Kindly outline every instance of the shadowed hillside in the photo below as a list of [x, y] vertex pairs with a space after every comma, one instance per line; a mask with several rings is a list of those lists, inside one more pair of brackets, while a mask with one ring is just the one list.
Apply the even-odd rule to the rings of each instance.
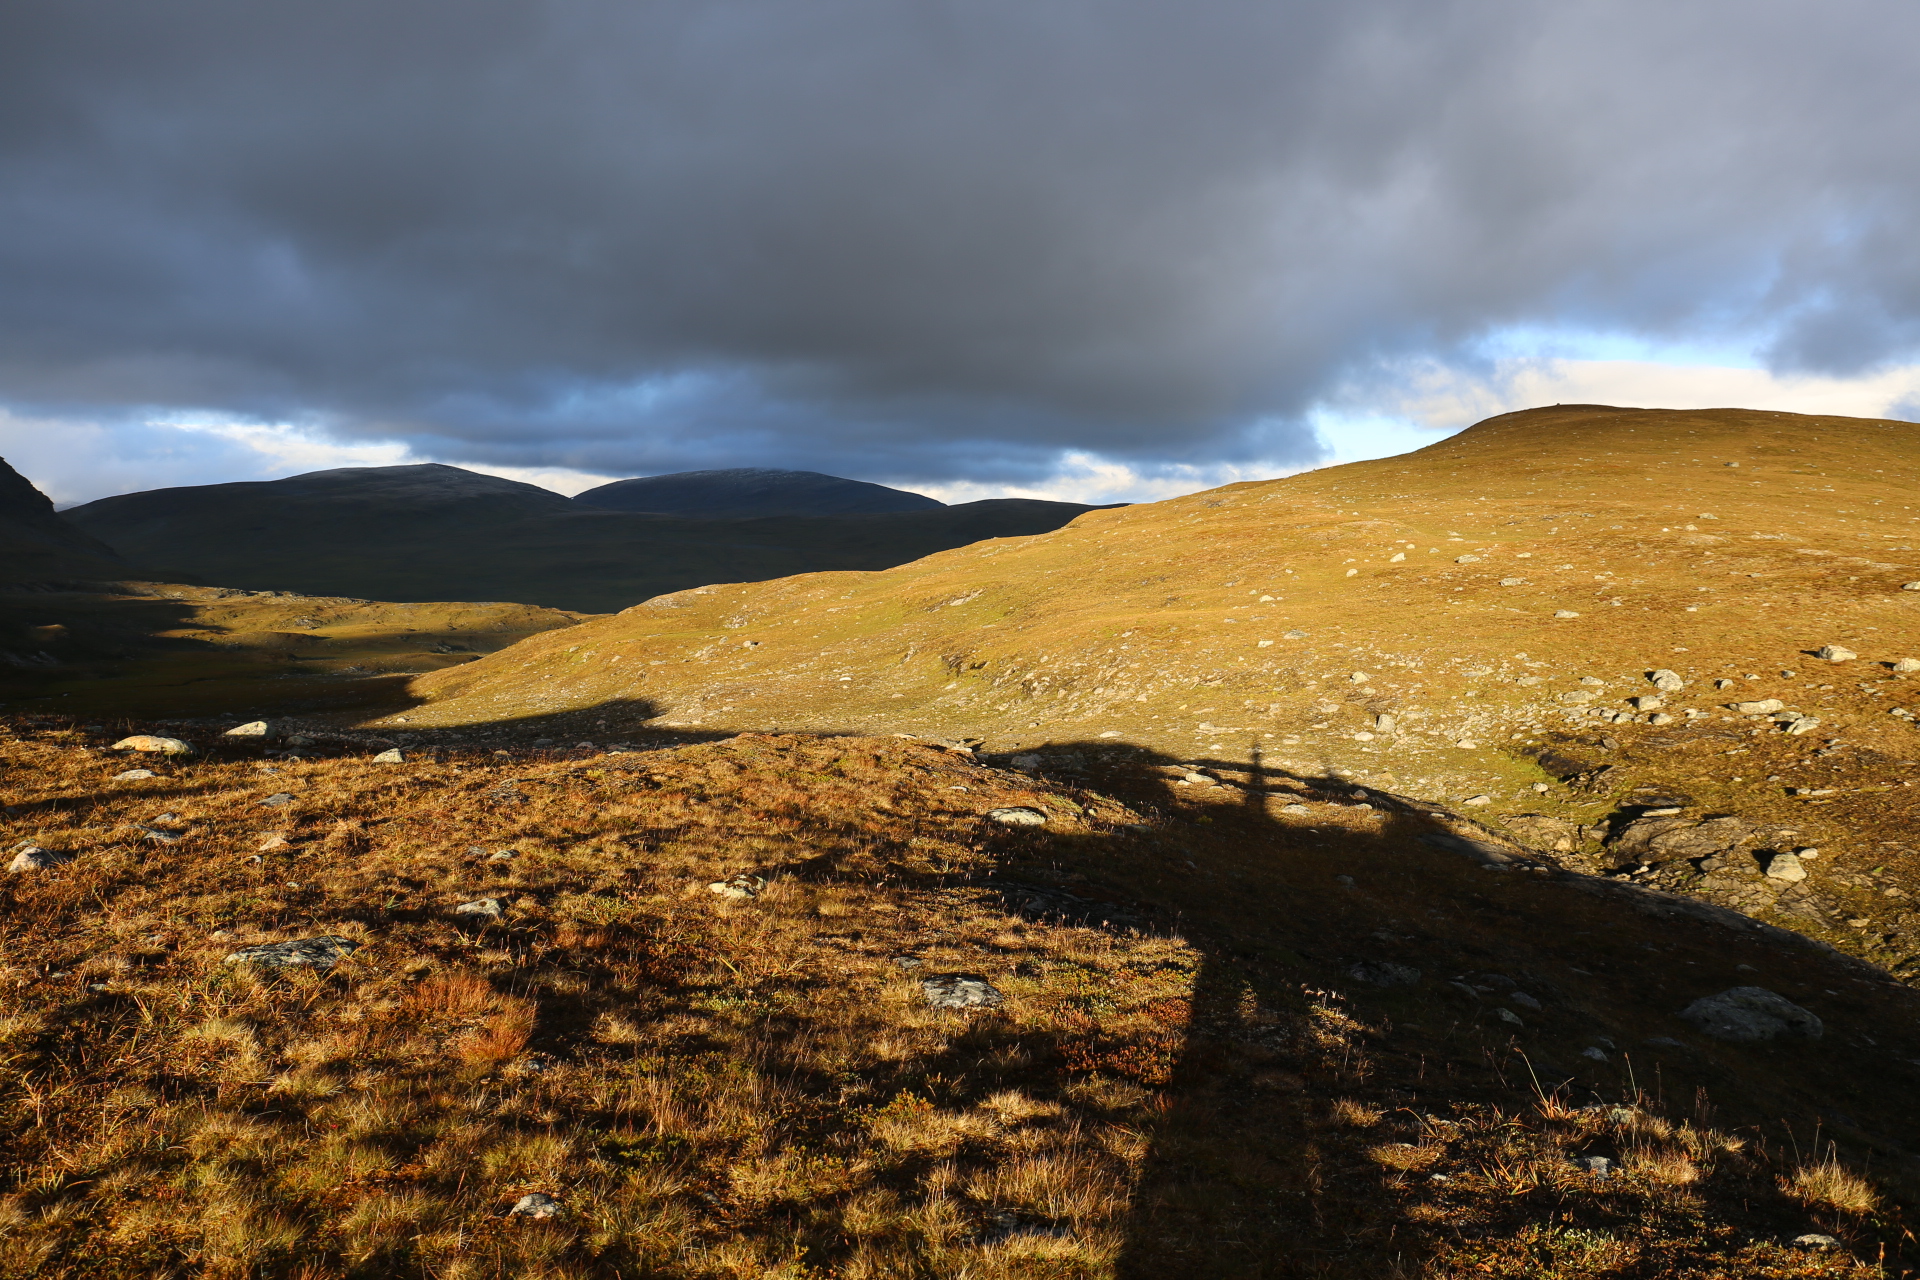
[[869, 514], [938, 509], [945, 504], [924, 495], [813, 472], [757, 468], [736, 468], [679, 473], [617, 481], [576, 494], [574, 501], [613, 510], [682, 515], [705, 518]]
[[81, 531], [56, 513], [50, 500], [0, 458], [0, 584], [67, 579], [113, 579], [128, 575], [133, 571], [110, 547]]
[[533, 486], [434, 464], [338, 469], [273, 481], [166, 489], [102, 499], [66, 512], [68, 520], [131, 557], [177, 574], [226, 586], [402, 601], [489, 600], [608, 612], [663, 593], [714, 582], [760, 580], [828, 569], [880, 569], [982, 539], [1046, 532], [1091, 509], [1077, 504], [1008, 499], [879, 514], [712, 519], [603, 510]]

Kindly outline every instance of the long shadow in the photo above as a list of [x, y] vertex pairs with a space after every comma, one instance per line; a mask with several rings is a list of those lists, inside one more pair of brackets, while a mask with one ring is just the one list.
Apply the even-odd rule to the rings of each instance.
[[[1036, 783], [1067, 797], [1121, 799], [1147, 822], [1072, 834], [983, 823], [976, 843], [985, 863], [964, 870], [888, 865], [856, 871], [832, 848], [795, 860], [784, 873], [818, 881], [878, 875], [913, 892], [969, 894], [1010, 914], [1107, 932], [1177, 934], [1199, 957], [1171, 1061], [1103, 1066], [1148, 1091], [1145, 1129], [1137, 1108], [1103, 1117], [1146, 1138], [1113, 1273], [1121, 1278], [1417, 1275], [1437, 1252], [1550, 1224], [1627, 1234], [1669, 1210], [1622, 1196], [1574, 1195], [1550, 1180], [1513, 1194], [1464, 1194], [1487, 1171], [1464, 1163], [1415, 1166], [1394, 1152], [1421, 1147], [1442, 1120], [1476, 1112], [1525, 1116], [1543, 1095], [1577, 1106], [1645, 1099], [1678, 1115], [1711, 1098], [1717, 1125], [1767, 1140], [1818, 1129], [1904, 1201], [1912, 1200], [1920, 1124], [1920, 997], [1868, 967], [1782, 934], [1676, 911], [1660, 900], [1556, 870], [1499, 839], [1422, 803], [1337, 778], [1275, 768], [1252, 746], [1245, 759], [1184, 760], [1105, 742], [1055, 744], [1029, 765]], [[1065, 1037], [983, 1016], [937, 1060], [901, 1064], [866, 1081], [875, 1101], [918, 1087], [967, 1106], [1044, 1073], [1062, 1098], [1088, 1076]], [[606, 758], [604, 747], [625, 740], [644, 768], [645, 751], [732, 736], [727, 730], [648, 731], [653, 706], [639, 701], [416, 734], [405, 745], [455, 758]], [[1828, 1027], [1824, 1041], [1731, 1046], [1702, 1038], [1676, 1014], [1696, 997], [1761, 985], [1817, 1012]], [[1713, 1205], [1738, 1231], [1781, 1240], [1809, 1229], [1806, 1214], [1764, 1179]], [[556, 1008], [547, 1047], [557, 1053], [594, 1010]], [[1857, 1249], [1882, 1241], [1898, 1261], [1897, 1219], [1857, 1224]], [[217, 742], [205, 727], [209, 754], [271, 753], [283, 745]], [[845, 1096], [845, 1080], [805, 1079], [794, 1062], [795, 1083], [824, 1097]], [[800, 1013], [766, 1026], [775, 1061], [782, 1035], [805, 1032]], [[374, 739], [342, 734], [332, 751], [364, 750]], [[845, 1242], [817, 1241], [820, 1264], [831, 1265]]]

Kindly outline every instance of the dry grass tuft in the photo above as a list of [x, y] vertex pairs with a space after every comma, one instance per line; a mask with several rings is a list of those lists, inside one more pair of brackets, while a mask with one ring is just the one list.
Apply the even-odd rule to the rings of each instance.
[[1783, 1189], [1805, 1204], [1830, 1208], [1849, 1214], [1868, 1214], [1878, 1207], [1882, 1199], [1873, 1185], [1829, 1156], [1817, 1163], [1800, 1165], [1783, 1184]]

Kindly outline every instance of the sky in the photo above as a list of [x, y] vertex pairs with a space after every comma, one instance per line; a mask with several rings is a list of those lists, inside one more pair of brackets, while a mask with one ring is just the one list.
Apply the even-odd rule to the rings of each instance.
[[334, 466], [440, 461], [574, 491], [610, 478], [726, 466], [799, 467], [897, 485], [953, 501], [1004, 495], [1135, 501], [1422, 446], [1490, 414], [1556, 401], [1920, 416], [1920, 96], [1912, 92], [1920, 8], [1893, 0], [1526, 0], [359, 0], [295, 6], [244, 0], [14, 0], [0, 9], [0, 453], [62, 503], [168, 485], [259, 479]]

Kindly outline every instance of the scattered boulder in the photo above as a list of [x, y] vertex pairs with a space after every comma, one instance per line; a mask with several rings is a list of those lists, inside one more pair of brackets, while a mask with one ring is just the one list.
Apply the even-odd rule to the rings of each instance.
[[349, 938], [334, 936], [322, 936], [244, 948], [227, 955], [226, 962], [230, 964], [243, 963], [263, 967], [313, 967], [319, 969], [330, 968], [342, 958], [359, 948], [360, 944]]
[[508, 1210], [506, 1216], [539, 1220], [558, 1217], [563, 1213], [562, 1206], [554, 1197], [545, 1193], [535, 1192], [523, 1196]]
[[1562, 609], [1555, 612], [1553, 616], [1558, 619], [1570, 619], [1579, 617], [1581, 615], [1576, 611], [1566, 610]]
[[268, 833], [257, 847], [257, 851], [264, 852], [295, 847], [293, 842], [285, 831]]
[[124, 771], [113, 776], [113, 781], [126, 781], [150, 779], [157, 776], [155, 772], [149, 769], [139, 768]]
[[1764, 870], [1767, 877], [1774, 880], [1791, 883], [1803, 881], [1807, 878], [1807, 873], [1799, 856], [1791, 852], [1774, 853], [1766, 864]]
[[1773, 717], [1784, 732], [1796, 736], [1803, 735], [1818, 727], [1822, 723], [1818, 718], [1796, 713], [1789, 713]]
[[1776, 698], [1761, 699], [1731, 703], [1729, 708], [1742, 715], [1759, 715], [1775, 713], [1783, 710], [1785, 705], [1782, 701]]
[[997, 1007], [1004, 1001], [1004, 995], [984, 978], [975, 975], [947, 974], [925, 978], [920, 983], [928, 1004], [935, 1008], [960, 1009]]
[[1041, 826], [1046, 824], [1047, 818], [1043, 812], [1035, 808], [1023, 806], [999, 807], [990, 811], [987, 816], [991, 821], [1012, 826]]
[[1635, 709], [1643, 712], [1657, 710], [1665, 705], [1664, 699], [1656, 695], [1645, 695], [1632, 698], [1628, 700]]
[[1902, 583], [1901, 589], [1912, 591], [1920, 591], [1920, 581]]
[[1920, 672], [1920, 659], [1908, 657], [1897, 660], [1892, 665], [1892, 670], [1899, 673], [1907, 673]]
[[1610, 1177], [1614, 1166], [1610, 1157], [1600, 1156], [1574, 1156], [1571, 1161], [1578, 1167], [1600, 1178]]
[[372, 763], [397, 764], [405, 762], [405, 757], [400, 749], [394, 748], [382, 752], [372, 757]]
[[193, 749], [191, 745], [181, 739], [151, 735], [134, 735], [122, 739], [112, 745], [111, 749], [174, 755], [192, 754]]
[[709, 892], [731, 899], [756, 899], [767, 887], [767, 880], [763, 877], [746, 873], [741, 873], [722, 881], [711, 882], [708, 886]]
[[295, 798], [292, 793], [281, 792], [270, 795], [257, 802], [262, 806], [267, 807], [283, 807], [292, 803]]
[[1705, 1034], [1716, 1039], [1740, 1043], [1761, 1043], [1783, 1038], [1821, 1039], [1825, 1027], [1817, 1016], [1764, 987], [1744, 986], [1697, 999], [1680, 1012], [1679, 1016]]
[[1358, 981], [1381, 987], [1412, 985], [1418, 983], [1422, 975], [1419, 969], [1383, 961], [1362, 961], [1349, 968], [1349, 976]]
[[1640, 856], [1644, 861], [1703, 858], [1736, 849], [1750, 838], [1750, 828], [1741, 818], [1730, 816], [1713, 817], [1695, 822], [1682, 817], [1670, 816], [1642, 816], [1621, 827], [1607, 843], [1608, 849], [1616, 854]]
[[232, 737], [247, 737], [267, 739], [276, 736], [268, 722], [263, 720], [246, 723], [226, 731], [223, 736]]
[[72, 860], [72, 855], [62, 851], [52, 850], [29, 843], [18, 847], [7, 869], [16, 873], [48, 869]]
[[1830, 1235], [1819, 1233], [1807, 1233], [1797, 1237], [1791, 1242], [1798, 1247], [1819, 1250], [1825, 1250], [1839, 1247], [1841, 1242], [1837, 1238]]
[[1648, 679], [1657, 688], [1666, 692], [1676, 692], [1685, 688], [1688, 683], [1678, 673], [1670, 669], [1659, 669], [1648, 673]]
[[1855, 652], [1842, 646], [1828, 644], [1815, 651], [1815, 656], [1828, 661], [1841, 662], [1857, 659], [1859, 655]]
[[452, 915], [466, 919], [497, 920], [503, 916], [503, 907], [501, 902], [494, 898], [484, 898], [459, 904], [452, 908]]
[[1483, 806], [1491, 804], [1491, 796], [1484, 794], [1478, 794], [1473, 796], [1468, 797], [1461, 801], [1462, 805], [1473, 806]]

